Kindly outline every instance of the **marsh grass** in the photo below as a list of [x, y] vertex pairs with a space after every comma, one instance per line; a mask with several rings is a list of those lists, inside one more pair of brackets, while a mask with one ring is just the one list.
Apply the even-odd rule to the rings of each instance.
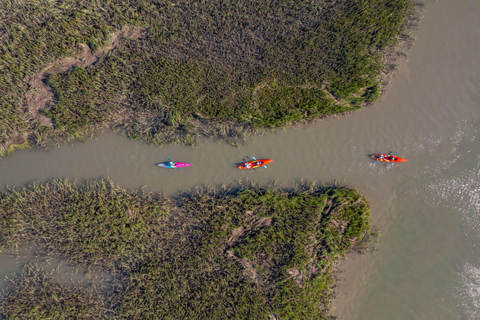
[[[180, 1], [172, 5], [171, 1], [150, 1], [146, 0], [95, 2], [63, 1], [61, 6], [45, 0], [5, 1], [0, 14], [0, 67], [3, 71], [0, 76], [0, 145], [5, 145], [13, 134], [36, 135], [37, 127], [29, 111], [22, 108], [21, 103], [32, 77], [46, 65], [60, 58], [76, 56], [79, 44], [87, 44], [95, 51], [109, 46], [109, 35], [127, 25], [147, 27], [146, 35], [138, 39], [124, 39], [123, 44], [104, 55], [93, 65], [87, 68], [77, 67], [60, 74], [51, 74], [48, 80], [58, 99], [54, 108], [44, 111], [56, 124], [54, 131], [62, 131], [68, 134], [81, 134], [85, 128], [105, 124], [118, 127], [126, 125], [129, 136], [159, 144], [176, 142], [192, 143], [195, 132], [209, 132], [202, 129], [214, 122], [227, 125], [233, 122], [248, 131], [252, 128], [275, 128], [331, 114], [348, 112], [376, 99], [384, 50], [399, 40], [410, 20], [413, 4], [411, 0], [372, 0], [325, 2], [272, 0], [259, 1]], [[120, 116], [127, 110], [135, 112], [152, 111], [155, 121], [164, 123], [152, 132], [150, 126], [134, 125]], [[255, 100], [256, 88], [267, 85], [259, 91], [259, 99]], [[159, 131], [165, 131], [164, 137], [160, 138]], [[351, 97], [358, 97], [351, 103]]]
[[[114, 291], [114, 297], [103, 298], [112, 315], [133, 319], [160, 318], [215, 319], [267, 319], [274, 314], [281, 318], [308, 318], [327, 319], [335, 285], [334, 266], [339, 257], [363, 243], [371, 234], [369, 227], [369, 208], [365, 199], [352, 189], [325, 186], [305, 185], [290, 190], [268, 189], [252, 185], [248, 189], [234, 190], [227, 188], [200, 188], [173, 198], [137, 191], [129, 192], [107, 180], [90, 181], [83, 188], [64, 180], [57, 180], [44, 184], [33, 184], [25, 189], [12, 189], [2, 193], [0, 199], [0, 251], [12, 251], [27, 245], [34, 246], [40, 256], [62, 256], [78, 266], [108, 271], [118, 279]], [[18, 307], [8, 294], [4, 293], [4, 310], [14, 306], [26, 312], [28, 304]], [[18, 294], [20, 301], [36, 301], [26, 293]], [[49, 286], [46, 291], [57, 290]]]
[[7, 146], [9, 147], [4, 148], [0, 148], [0, 158], [12, 155], [15, 150], [19, 150], [31, 148], [31, 145], [29, 141], [26, 141], [20, 144], [11, 144]]
[[75, 263], [84, 265], [88, 268], [99, 266], [106, 268], [120, 267], [125, 263], [129, 263], [134, 255], [136, 260], [141, 259], [143, 253], [151, 251], [156, 236], [160, 231], [168, 209], [159, 201], [155, 201], [150, 194], [138, 192], [132, 194], [106, 180], [89, 182], [85, 187], [78, 187], [68, 181], [56, 180], [43, 185], [33, 184], [22, 190], [13, 190], [2, 195], [1, 204], [2, 212], [1, 221], [2, 231], [0, 236], [2, 251], [25, 244], [32, 245], [39, 248], [39, 254], [66, 257]]
[[94, 285], [87, 287], [74, 284], [63, 285], [56, 282], [55, 277], [55, 271], [47, 272], [42, 269], [39, 265], [33, 264], [28, 264], [24, 266], [21, 274], [7, 279], [7, 289], [2, 291], [2, 299], [0, 303], [0, 313], [9, 319], [108, 319], [107, 310], [104, 305], [104, 298], [100, 296], [98, 288]]

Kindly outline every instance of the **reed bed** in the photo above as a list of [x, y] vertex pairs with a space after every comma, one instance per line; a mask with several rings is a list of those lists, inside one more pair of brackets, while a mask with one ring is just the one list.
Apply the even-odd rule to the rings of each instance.
[[10, 319], [109, 319], [108, 312], [103, 303], [104, 299], [99, 293], [98, 289], [95, 285], [86, 287], [78, 284], [59, 284], [55, 279], [55, 271], [47, 272], [37, 264], [28, 264], [24, 266], [21, 274], [8, 279], [8, 288], [2, 292], [2, 300], [0, 303], [0, 314]]
[[[193, 132], [209, 133], [214, 131], [201, 129], [215, 122], [224, 125], [234, 123], [248, 131], [254, 128], [275, 128], [331, 114], [348, 112], [376, 99], [379, 91], [379, 77], [383, 68], [382, 57], [387, 47], [394, 45], [405, 32], [411, 17], [413, 0], [286, 1], [282, 0], [197, 1], [185, 0], [179, 2], [142, 0], [81, 2], [68, 0], [55, 2], [39, 0], [7, 1], [0, 8], [0, 70], [0, 147], [6, 145], [15, 133], [29, 138], [33, 146], [40, 128], [32, 115], [39, 110], [28, 110], [23, 99], [35, 74], [50, 63], [62, 58], [79, 56], [79, 44], [87, 44], [95, 53], [110, 47], [93, 66], [76, 67], [63, 73], [49, 75], [48, 84], [54, 89], [57, 100], [55, 106], [41, 111], [53, 120], [54, 130], [79, 135], [86, 129], [100, 125], [127, 126], [129, 136], [160, 144], [173, 142], [190, 143], [195, 140]], [[147, 110], [155, 113], [154, 119], [163, 123], [152, 134], [150, 126], [134, 125], [121, 117], [125, 110], [140, 112]], [[136, 39], [125, 39], [112, 50], [109, 36], [127, 25], [145, 28], [145, 35]]]
[[119, 268], [142, 258], [144, 254], [153, 250], [155, 239], [161, 231], [164, 217], [168, 215], [168, 207], [146, 193], [130, 193], [107, 180], [90, 181], [85, 187], [78, 187], [73, 183], [63, 180], [55, 180], [46, 184], [33, 184], [22, 190], [15, 189], [3, 194], [0, 201], [1, 221], [0, 247], [2, 251], [18, 247], [23, 244], [37, 247], [41, 256], [53, 255], [64, 257], [75, 263], [91, 268], [97, 266], [109, 269], [114, 267]]
[[[111, 272], [117, 280], [111, 297], [101, 296], [109, 314], [116, 318], [139, 319], [155, 318], [228, 319], [308, 318], [329, 319], [331, 302], [335, 294], [334, 266], [339, 257], [349, 251], [360, 247], [372, 234], [369, 227], [369, 206], [365, 199], [354, 190], [346, 188], [306, 185], [291, 190], [269, 189], [253, 186], [239, 191], [226, 188], [197, 188], [195, 193], [186, 193], [174, 198], [135, 191], [129, 192], [107, 180], [90, 181], [83, 188], [64, 180], [56, 180], [42, 185], [34, 184], [25, 189], [12, 189], [2, 193], [0, 199], [0, 251], [13, 251], [25, 246], [34, 246], [40, 256], [61, 256], [78, 266]], [[4, 311], [14, 303], [7, 291], [3, 295]], [[19, 300], [35, 302], [34, 297], [24, 294], [17, 294]], [[20, 308], [24, 312], [32, 306], [25, 302]], [[46, 291], [55, 291], [50, 285]]]

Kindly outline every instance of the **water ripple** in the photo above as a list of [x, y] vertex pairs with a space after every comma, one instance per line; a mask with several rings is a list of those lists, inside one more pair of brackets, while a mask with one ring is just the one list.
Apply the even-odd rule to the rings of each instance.
[[480, 267], [468, 263], [464, 266], [464, 270], [459, 274], [460, 280], [460, 286], [457, 290], [458, 297], [461, 302], [457, 306], [458, 310], [463, 317], [461, 318], [470, 319], [480, 319]]
[[[456, 177], [440, 179], [432, 183], [427, 184], [425, 188], [428, 193], [426, 199], [430, 205], [447, 207], [455, 210], [461, 212], [462, 218], [466, 224], [478, 230], [480, 225], [480, 175], [479, 162], [476, 169], [465, 170]], [[452, 160], [443, 164], [440, 168], [449, 166], [456, 161]]]

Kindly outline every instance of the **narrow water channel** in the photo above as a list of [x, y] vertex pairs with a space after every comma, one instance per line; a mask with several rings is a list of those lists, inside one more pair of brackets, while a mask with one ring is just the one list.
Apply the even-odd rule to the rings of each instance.
[[[428, 4], [416, 35], [415, 46], [397, 72], [387, 94], [373, 106], [349, 115], [294, 127], [271, 134], [252, 137], [245, 146], [236, 149], [222, 142], [203, 141], [199, 147], [168, 146], [160, 148], [129, 140], [108, 130], [86, 143], [63, 145], [50, 151], [24, 150], [0, 161], [0, 187], [21, 186], [33, 181], [44, 181], [54, 178], [85, 179], [108, 177], [127, 188], [139, 188], [173, 195], [182, 190], [194, 189], [198, 185], [234, 185], [247, 179], [261, 183], [288, 186], [305, 180], [354, 186], [370, 200], [372, 207], [372, 222], [380, 231], [381, 235], [376, 253], [363, 256], [352, 256], [341, 264], [341, 280], [334, 313], [341, 319], [480, 319], [480, 221], [480, 131], [480, 0], [441, 0]], [[373, 166], [368, 154], [392, 152], [410, 160], [392, 167], [377, 164]], [[275, 159], [267, 168], [246, 172], [235, 167], [247, 156]], [[169, 157], [177, 161], [193, 163], [192, 167], [179, 171], [155, 167], [155, 163], [166, 161]], [[8, 275], [20, 266], [18, 262], [1, 257], [0, 275]]]

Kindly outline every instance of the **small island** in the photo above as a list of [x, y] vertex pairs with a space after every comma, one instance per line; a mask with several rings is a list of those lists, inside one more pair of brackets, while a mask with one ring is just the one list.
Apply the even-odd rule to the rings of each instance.
[[23, 189], [14, 188], [0, 193], [0, 252], [13, 252], [26, 247], [34, 248], [36, 255], [43, 258], [59, 257], [85, 270], [107, 272], [113, 276], [107, 285], [57, 284], [53, 273], [44, 271], [38, 264], [27, 264], [21, 274], [9, 279], [9, 286], [1, 296], [0, 313], [8, 318], [163, 319], [332, 319], [330, 307], [335, 291], [335, 264], [348, 251], [362, 248], [372, 234], [369, 224], [369, 205], [363, 196], [350, 188], [306, 185], [294, 190], [272, 189], [252, 186], [237, 190], [222, 188], [197, 188], [196, 192], [169, 197], [140, 190], [128, 191], [107, 179], [88, 181], [83, 187], [63, 179], [41, 184], [33, 184]]
[[0, 157], [10, 154], [16, 149], [43, 146], [50, 141], [80, 139], [102, 127], [114, 128], [135, 139], [158, 145], [173, 143], [195, 145], [199, 136], [224, 139], [236, 146], [252, 132], [271, 129], [336, 114], [347, 113], [375, 100], [382, 89], [381, 76], [388, 68], [385, 58], [405, 35], [413, 20], [414, 4], [411, 0], [326, 1], [246, 0], [229, 1], [217, 0], [200, 2], [191, 0], [169, 1], [132, 0], [88, 2], [64, 1], [58, 6], [50, 2], [10, 2], [2, 8], [0, 26]]

